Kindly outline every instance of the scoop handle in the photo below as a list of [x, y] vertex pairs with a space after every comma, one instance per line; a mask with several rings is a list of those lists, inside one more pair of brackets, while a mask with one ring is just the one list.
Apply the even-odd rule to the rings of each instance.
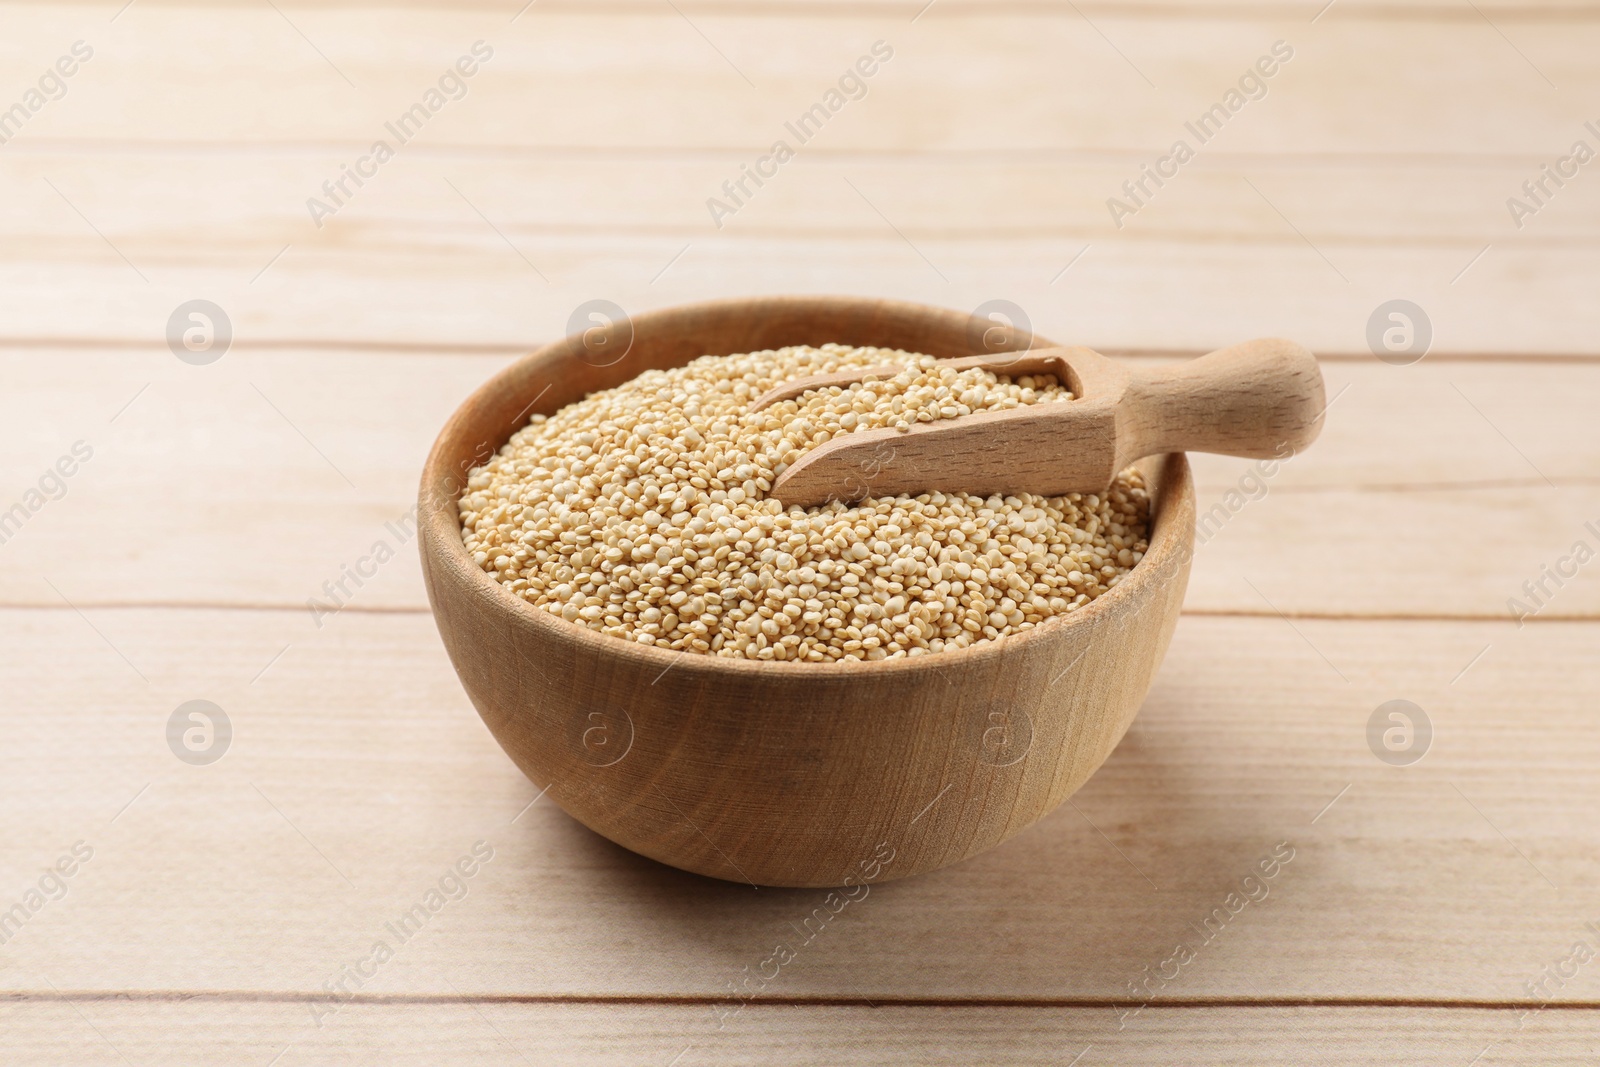
[[1325, 403], [1324, 383], [1315, 356], [1306, 348], [1288, 340], [1268, 338], [1241, 343], [1195, 359], [1145, 372], [1132, 371], [1117, 416], [1117, 468], [1147, 455], [1178, 451], [1197, 451], [1253, 458], [1279, 458], [1301, 451], [1316, 438], [1322, 426]]

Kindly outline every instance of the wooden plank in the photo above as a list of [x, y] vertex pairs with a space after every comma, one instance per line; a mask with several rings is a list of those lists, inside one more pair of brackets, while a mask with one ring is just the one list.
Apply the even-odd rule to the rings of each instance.
[[345, 158], [338, 145], [285, 152], [14, 152], [8, 162], [17, 183], [12, 211], [0, 215], [5, 338], [159, 340], [173, 307], [200, 294], [225, 306], [240, 343], [290, 339], [513, 344], [563, 331], [574, 306], [601, 293], [633, 310], [716, 295], [796, 291], [864, 291], [969, 308], [1000, 295], [1020, 306], [1039, 330], [1100, 346], [1128, 348], [1220, 347], [1249, 332], [1294, 335], [1319, 350], [1366, 353], [1368, 321], [1378, 305], [1402, 295], [1426, 309], [1436, 351], [1593, 353], [1590, 290], [1598, 186], [1575, 185], [1519, 232], [1503, 204], [1536, 163], [1518, 158], [1466, 169], [1456, 160], [1314, 169], [1305, 162], [1247, 154], [1202, 159], [1119, 231], [1105, 206], [1140, 161], [1134, 153], [1060, 164], [1031, 158], [882, 157], [805, 153], [719, 230], [705, 205], [744, 159], [742, 152], [584, 154], [535, 159], [420, 149], [395, 162], [319, 230], [305, 205]]
[[[1326, 19], [1304, 27], [1298, 58], [1137, 216], [1115, 229], [1105, 203], [1285, 29], [1279, 17], [1189, 18], [1177, 7], [1101, 27], [1161, 88], [1151, 88], [1086, 20], [1019, 9], [983, 24], [961, 10], [911, 24], [865, 99], [848, 106], [723, 230], [713, 226], [705, 202], [806, 108], [885, 26], [882, 15], [706, 11], [692, 25], [665, 9], [629, 17], [536, 9], [502, 36], [504, 12], [393, 11], [375, 42], [370, 8], [302, 12], [305, 31], [361, 86], [355, 90], [273, 11], [237, 7], [209, 14], [152, 6], [121, 20], [65, 98], [39, 114], [4, 149], [18, 186], [0, 226], [12, 259], [0, 264], [0, 307], [9, 337], [154, 338], [175, 304], [204, 292], [234, 309], [241, 335], [311, 338], [514, 342], [561, 328], [574, 305], [601, 292], [629, 307], [752, 292], [848, 290], [972, 306], [999, 293], [1027, 308], [1038, 325], [1097, 345], [1160, 348], [1224, 345], [1244, 331], [1291, 334], [1321, 350], [1364, 351], [1367, 319], [1381, 302], [1403, 295], [1429, 309], [1439, 349], [1590, 353], [1595, 188], [1575, 181], [1519, 231], [1504, 201], [1583, 132], [1584, 115], [1549, 91], [1538, 71], [1581, 96], [1592, 73], [1592, 19], [1529, 18], [1503, 37], [1490, 25], [1420, 8], [1398, 22]], [[305, 202], [421, 92], [480, 30], [502, 42], [496, 61], [323, 230], [312, 224]], [[98, 8], [22, 8], [12, 68], [23, 82]], [[218, 72], [200, 49], [170, 57], [158, 42], [213, 32], [230, 36], [232, 63]], [[1016, 70], [1038, 72], [1030, 93], [1010, 94]], [[714, 49], [757, 72], [748, 86]], [[1420, 70], [1434, 91], [1409, 91]]]
[[[0, 759], [0, 863], [8, 907], [78, 840], [95, 849], [60, 900], [49, 901], [4, 946], [0, 990], [314, 993], [383, 938], [396, 949], [368, 993], [722, 997], [787, 939], [800, 945], [765, 997], [1039, 998], [1113, 1004], [1187, 938], [1197, 956], [1160, 995], [1176, 999], [1375, 998], [1407, 1003], [1528, 1002], [1524, 983], [1588, 936], [1600, 866], [1592, 769], [1600, 753], [1591, 722], [1596, 624], [1537, 625], [1511, 634], [1479, 624], [1187, 618], [1132, 733], [1073, 802], [995, 851], [928, 876], [876, 886], [803, 941], [798, 929], [826, 894], [707, 882], [616, 849], [570, 820], [531, 784], [503, 756], [466, 702], [426, 615], [342, 615], [314, 635], [284, 613], [122, 610], [0, 613], [10, 652], [0, 669], [11, 725]], [[1368, 750], [1367, 723], [1375, 708], [1396, 697], [1416, 702], [1432, 720], [1432, 749], [1412, 767], [1387, 766]], [[197, 767], [176, 760], [164, 733], [175, 707], [193, 698], [215, 701], [230, 717], [234, 739], [221, 761]], [[402, 944], [386, 929], [482, 839], [495, 854], [421, 932]], [[1198, 927], [1281, 841], [1295, 852], [1266, 890], [1207, 942]], [[1556, 991], [1561, 999], [1598, 1004], [1588, 974]]]
[[[1310, 16], [1317, 12], [1299, 0], [1258, 0], [1227, 3], [1219, 0], [1087, 0], [1077, 6], [1090, 15], [1120, 14], [1126, 17], [1184, 17], [1226, 19]], [[828, 18], [850, 15], [909, 19], [922, 9], [917, 0], [684, 0], [678, 5], [689, 13], [739, 14], [746, 17], [793, 16]], [[1372, 0], [1354, 0], [1338, 5], [1345, 18], [1460, 21], [1477, 17], [1444, 0], [1411, 0], [1383, 5]], [[1594, 0], [1545, 0], [1533, 5], [1494, 0], [1479, 5], [1494, 21], [1533, 22], [1586, 20], [1596, 16]], [[1047, 0], [941, 0], [936, 10], [943, 15], [1021, 15], [1063, 18], [1075, 17]], [[502, 0], [349, 0], [344, 7], [366, 10], [470, 11], [510, 16], [518, 9]], [[540, 11], [601, 12], [611, 15], [650, 13], [650, 0], [541, 0]], [[89, 0], [72, 5], [79, 10], [115, 14], [118, 0]], [[289, 11], [321, 9], [317, 0], [280, 0], [279, 5]], [[218, 0], [213, 8], [249, 8], [251, 0]], [[151, 8], [183, 6], [183, 0], [140, 0]]]
[[[208, 151], [198, 144], [163, 147], [18, 143], [8, 150], [16, 202], [0, 220], [8, 260], [55, 259], [100, 266], [117, 258], [61, 197], [64, 193], [143, 270], [226, 264], [259, 269], [286, 242], [301, 250], [272, 268], [290, 270], [306, 256], [325, 259], [385, 251], [414, 261], [427, 254], [460, 257], [506, 244], [472, 209], [476, 206], [536, 262], [546, 245], [564, 249], [583, 241], [800, 243], [825, 241], [870, 247], [897, 236], [954, 248], [1006, 244], [1023, 256], [1054, 245], [1178, 243], [1296, 248], [1315, 257], [1308, 239], [1345, 267], [1345, 257], [1408, 247], [1470, 257], [1487, 242], [1551, 251], [1591, 249], [1600, 233], [1593, 216], [1600, 189], [1575, 182], [1518, 232], [1504, 204], [1541, 160], [1512, 155], [1471, 158], [1337, 158], [1231, 151], [1204, 154], [1158, 191], [1145, 210], [1114, 220], [1105, 203], [1110, 196], [1133, 203], [1121, 186], [1147, 157], [1118, 150], [1024, 150], [997, 156], [948, 149], [906, 153], [808, 148], [766, 183], [730, 197], [720, 184], [750, 159], [738, 148], [667, 149], [417, 146], [359, 189], [338, 212], [311, 218], [306, 200], [333, 202], [320, 184], [363, 145], [242, 146], [238, 151]], [[712, 197], [728, 208], [747, 202], [714, 218], [706, 206]], [[893, 221], [893, 231], [871, 212], [875, 204]], [[173, 189], [179, 169], [195, 185]]]
[[[299, 613], [294, 624], [308, 635], [317, 631], [307, 600], [335, 604], [323, 583], [345, 581], [338, 598], [359, 610], [425, 609], [418, 562], [403, 523], [427, 447], [456, 404], [510, 357], [384, 354], [326, 350], [238, 351], [207, 367], [189, 367], [163, 349], [128, 353], [86, 350], [0, 352], [9, 389], [0, 399], [0, 421], [13, 428], [0, 447], [0, 469], [7, 471], [0, 504], [9, 509], [79, 439], [95, 450], [58, 499], [45, 502], [0, 548], [0, 602], [21, 605], [189, 603], [277, 606]], [[1196, 457], [1202, 540], [1187, 602], [1190, 610], [1370, 615], [1433, 614], [1508, 619], [1508, 599], [1536, 606], [1522, 587], [1559, 563], [1579, 539], [1600, 547], [1585, 523], [1600, 522], [1599, 450], [1585, 427], [1600, 394], [1600, 365], [1429, 362], [1395, 368], [1374, 361], [1324, 365], [1331, 404], [1323, 437], [1305, 455], [1274, 468], [1222, 457]], [[1559, 586], [1545, 578], [1546, 617], [1600, 617], [1600, 574], [1582, 567]], [[381, 540], [398, 556], [358, 588], [342, 575]]]
[[[157, 267], [148, 286], [103, 246], [95, 263], [0, 264], [0, 284], [11, 343], [139, 343], [160, 349], [166, 322], [177, 306], [198, 296], [228, 309], [241, 339], [267, 343], [512, 348], [564, 333], [575, 307], [598, 296], [634, 311], [725, 297], [790, 294], [867, 294], [965, 310], [998, 296], [1025, 308], [1039, 332], [1111, 350], [1208, 350], [1248, 336], [1290, 336], [1320, 352], [1367, 357], [1366, 324], [1380, 305], [1402, 294], [1428, 310], [1439, 352], [1593, 356], [1593, 254], [1577, 250], [1494, 248], [1470, 269], [1474, 286], [1448, 284], [1481, 251], [1395, 247], [1370, 249], [1340, 260], [1342, 272], [1363, 282], [1347, 289], [1311, 249], [1280, 244], [1199, 247], [1171, 241], [1093, 247], [1054, 288], [1049, 283], [1084, 249], [1083, 241], [968, 245], [919, 239], [915, 250], [893, 236], [838, 246], [814, 241], [693, 241], [685, 237], [540, 240], [517, 246], [552, 281], [548, 289], [517, 254], [486, 229], [470, 252], [431, 259], [374, 249], [360, 257], [318, 255], [286, 241], [220, 257], [217, 265]], [[942, 281], [920, 256], [919, 250], [946, 274]]]
[[[1187, 610], [1357, 617], [1460, 617], [1511, 622], [1525, 615], [1564, 619], [1596, 617], [1600, 584], [1581, 564], [1600, 544], [1600, 538], [1586, 524], [1600, 522], [1600, 496], [1593, 489], [1553, 491], [1542, 486], [1536, 489], [1493, 489], [1406, 494], [1336, 491], [1311, 496], [1280, 494], [1230, 512], [1228, 503], [1239, 499], [1220, 492], [1208, 502], [1214, 538], [1201, 546], [1185, 606]], [[1558, 565], [1577, 574], [1558, 583], [1546, 575]], [[1542, 581], [1543, 591], [1528, 592], [1525, 583]], [[1579, 541], [1589, 546], [1574, 555]]]
[[777, 1061], [789, 1064], [876, 1064], [1067, 1063], [1080, 1054], [1079, 1066], [1264, 1063], [1459, 1066], [1476, 1056], [1488, 1067], [1523, 1064], [1557, 1067], [1592, 1063], [1592, 1037], [1600, 1012], [1546, 1011], [1517, 1033], [1517, 1012], [1398, 1008], [1147, 1009], [1119, 1034], [1109, 1009], [1048, 1008], [754, 1007], [724, 1031], [716, 1031], [704, 1007], [661, 1005], [452, 1004], [353, 1006], [321, 1030], [309, 1028], [303, 1005], [197, 999], [161, 1003], [0, 1001], [9, 1055], [17, 1067], [60, 1064], [64, 1055], [85, 1067], [192, 1063], [200, 1051], [216, 1065], [265, 1063], [277, 1054], [283, 1067], [359, 1064], [657, 1064], [706, 1065]]
[[[8, 65], [26, 83], [72, 39], [92, 35], [105, 44], [65, 100], [29, 121], [27, 136], [208, 141], [347, 138], [364, 144], [410, 104], [477, 38], [497, 49], [469, 93], [426, 134], [490, 144], [766, 147], [787, 119], [808, 108], [875, 39], [889, 40], [896, 54], [873, 81], [867, 98], [826, 128], [834, 148], [1116, 146], [1145, 151], [1165, 147], [1187, 118], [1212, 105], [1276, 39], [1287, 39], [1298, 54], [1226, 135], [1263, 151], [1533, 152], [1543, 157], [1568, 145], [1588, 116], [1553, 92], [1545, 77], [1579, 101], [1594, 88], [1591, 9], [1537, 8], [1531, 18], [1514, 16], [1511, 39], [1473, 12], [1418, 5], [1390, 12], [1356, 6], [1310, 24], [1315, 6], [1226, 8], [1222, 19], [1179, 6], [1134, 8], [1128, 15], [1102, 9], [1093, 21], [1068, 8], [937, 6], [916, 23], [879, 9], [720, 6], [683, 13], [644, 4], [609, 11], [538, 5], [511, 24], [512, 5], [472, 9], [305, 8], [292, 26], [272, 10], [246, 5], [202, 11], [148, 4], [108, 25], [100, 8], [42, 5], [17, 9], [14, 36], [25, 43]], [[177, 36], [225, 40], [231, 62], [219, 69], [203, 48], [175, 55], [162, 46]], [[1413, 91], [1418, 71], [1426, 71], [1433, 93]], [[1028, 92], [1016, 91], [1018, 71], [1029, 72]]]

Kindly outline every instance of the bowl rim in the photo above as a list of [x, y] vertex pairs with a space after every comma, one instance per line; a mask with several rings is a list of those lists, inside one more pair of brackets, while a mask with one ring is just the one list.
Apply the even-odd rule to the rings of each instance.
[[[1026, 631], [948, 651], [878, 660], [844, 659], [822, 663], [751, 659], [647, 646], [576, 625], [535, 606], [506, 589], [471, 559], [461, 538], [458, 503], [467, 486], [464, 476], [451, 494], [431, 491], [456, 461], [441, 454], [451, 430], [467, 408], [511, 385], [529, 364], [572, 349], [576, 338], [569, 336], [542, 345], [500, 369], [456, 406], [430, 448], [423, 468], [418, 501], [419, 527], [430, 527], [438, 537], [420, 537], [420, 549], [467, 579], [475, 609], [501, 607], [514, 619], [557, 641], [569, 641], [597, 657], [640, 657], [636, 662], [708, 676], [811, 678], [822, 682], [867, 674], [882, 676], [955, 667], [981, 668], [1017, 650], [1019, 644], [1056, 638], [1073, 628], [1089, 627], [1128, 599], [1143, 595], [1170, 558], [1192, 552], [1193, 523], [1179, 525], [1173, 512], [1188, 496], [1192, 509], [1194, 488], [1185, 453], [1178, 452], [1148, 457], [1134, 464], [1161, 479], [1169, 490], [1156, 499], [1149, 549], [1123, 580], [1083, 608], [1048, 619]], [[743, 310], [766, 302], [792, 310], [799, 304], [852, 304], [886, 308], [911, 316], [950, 315], [951, 309], [905, 301], [855, 296], [800, 296], [773, 295], [710, 300], [657, 308], [630, 317], [634, 324], [662, 325], [677, 317]], [[424, 559], [424, 575], [433, 609], [432, 582]], [[1030, 334], [1030, 343], [1057, 344], [1037, 334]], [[493, 446], [497, 455], [509, 436]]]

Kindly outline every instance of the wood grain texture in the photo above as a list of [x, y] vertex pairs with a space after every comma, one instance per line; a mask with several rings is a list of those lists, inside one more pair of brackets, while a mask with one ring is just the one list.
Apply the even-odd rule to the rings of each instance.
[[[1526, 1021], [1526, 982], [1562, 959], [1595, 916], [1593, 657], [1600, 577], [1586, 566], [1520, 631], [1505, 603], [1600, 520], [1595, 183], [1587, 168], [1518, 229], [1506, 200], [1588, 133], [1600, 19], [1588, 0], [1509, 4], [1168, 0], [871, 0], [685, 0], [518, 3], [181, 4], [5, 4], [0, 103], [11, 104], [74, 39], [93, 43], [97, 57], [0, 152], [0, 506], [10, 506], [82, 438], [96, 453], [0, 552], [0, 702], [0, 905], [9, 906], [73, 840], [93, 841], [96, 859], [0, 950], [6, 1063], [609, 1062], [1073, 1062], [1545, 1064], [1590, 1062], [1599, 1000], [1590, 965]], [[1332, 408], [1317, 447], [1266, 474], [1249, 461], [1195, 458], [1200, 535], [1185, 616], [1134, 729], [1072, 802], [999, 848], [855, 902], [723, 1031], [729, 988], [822, 899], [817, 890], [752, 890], [672, 871], [608, 844], [541, 800], [472, 713], [427, 618], [415, 541], [397, 538], [429, 442], [460, 399], [599, 295], [636, 312], [710, 297], [802, 292], [875, 294], [966, 310], [999, 296], [1020, 305], [1040, 333], [1107, 351], [1203, 352], [1246, 336], [1292, 336], [1320, 351]], [[481, 76], [320, 230], [305, 203], [479, 36], [497, 49]], [[311, 1025], [308, 1002], [481, 837], [496, 859], [324, 1030]], [[1120, 1034], [1118, 1001], [1276, 840], [1300, 850], [1272, 888]], [[720, 230], [705, 203], [880, 37], [897, 55]], [[1279, 38], [1297, 54], [1121, 228], [1106, 204]], [[230, 754], [209, 769], [177, 763], [162, 733], [175, 705], [199, 696], [220, 701], [239, 727]], [[179, 365], [162, 338], [172, 308], [199, 295], [223, 304], [236, 325], [234, 348], [210, 368]], [[1434, 750], [1408, 769], [1373, 760], [1364, 727], [1376, 705], [1402, 696], [1434, 717]], [[1368, 355], [1368, 317], [1392, 298], [1416, 300], [1433, 320], [1432, 353], [1413, 366], [1384, 366]], [[398, 554], [319, 627], [306, 605], [383, 538]]]
[[[1489, 10], [1511, 28], [1504, 38], [1474, 12], [1424, 6], [1347, 18], [1343, 2], [1313, 25], [1272, 6], [1219, 18], [1187, 5], [1115, 20], [1027, 6], [899, 19], [889, 10], [693, 14], [716, 47], [668, 7], [623, 18], [535, 6], [513, 26], [502, 12], [348, 7], [305, 11], [299, 25], [358, 86], [354, 88], [271, 9], [137, 7], [110, 26], [101, 6], [8, 7], [22, 50], [10, 61], [14, 84], [27, 85], [61, 42], [85, 32], [104, 44], [70, 89], [5, 146], [13, 210], [0, 213], [0, 317], [5, 335], [154, 340], [174, 306], [203, 292], [230, 308], [243, 344], [285, 306], [295, 309], [279, 338], [522, 342], [561, 335], [575, 305], [601, 294], [635, 310], [717, 295], [844, 290], [969, 308], [1000, 294], [1024, 307], [1042, 333], [1097, 347], [1214, 348], [1251, 335], [1293, 336], [1319, 351], [1365, 352], [1367, 319], [1382, 301], [1405, 296], [1429, 310], [1436, 350], [1582, 352], [1593, 331], [1595, 183], [1572, 182], [1521, 229], [1507, 214], [1506, 199], [1584, 131], [1585, 112], [1564, 102], [1592, 95], [1594, 20]], [[500, 49], [470, 88], [320, 229], [305, 204], [482, 33]], [[718, 229], [705, 205], [882, 33], [898, 54], [785, 170]], [[1298, 56], [1134, 217], [1114, 222], [1106, 204], [1282, 35]], [[1011, 84], [1020, 69], [1032, 79], [1027, 99], [994, 106], [981, 86]], [[173, 54], [167, 42], [210, 35], [221, 43]], [[1416, 70], [1436, 92], [1412, 92]], [[750, 74], [748, 86], [715, 47]]]
[[[239, 343], [306, 341], [523, 345], [564, 335], [574, 307], [603, 296], [634, 312], [723, 294], [862, 293], [969, 309], [1000, 296], [1022, 307], [1040, 333], [1114, 354], [1131, 349], [1207, 351], [1249, 336], [1291, 336], [1321, 353], [1368, 354], [1367, 321], [1379, 304], [1401, 296], [1421, 304], [1433, 322], [1433, 352], [1584, 354], [1583, 338], [1600, 326], [1591, 311], [1596, 186], [1573, 184], [1520, 231], [1506, 215], [1505, 200], [1541, 163], [1530, 155], [1479, 172], [1453, 160], [1336, 166], [1311, 158], [1271, 171], [1247, 156], [1194, 167], [1120, 230], [1110, 223], [1104, 203], [1142, 162], [1132, 154], [1091, 165], [1030, 160], [998, 163], [971, 152], [901, 159], [821, 153], [801, 157], [721, 230], [711, 223], [704, 202], [751, 154], [731, 147], [681, 159], [658, 152], [552, 150], [531, 160], [416, 146], [319, 231], [307, 215], [306, 200], [352, 151], [311, 145], [218, 154], [192, 147], [28, 151], [23, 137], [5, 147], [17, 210], [0, 214], [0, 337], [142, 341], [160, 347], [165, 320], [177, 304], [202, 294], [226, 307]], [[44, 183], [49, 178], [143, 273], [136, 273]]]
[[304, 1005], [195, 999], [177, 1002], [0, 1002], [0, 1021], [14, 1036], [7, 1049], [16, 1067], [55, 1067], [66, 1056], [87, 1067], [123, 1067], [127, 1061], [154, 1066], [192, 1064], [195, 1046], [205, 1047], [219, 1066], [261, 1064], [277, 1056], [284, 1067], [367, 1065], [485, 1065], [630, 1064], [743, 1065], [754, 1060], [801, 1065], [964, 1065], [981, 1062], [1064, 1064], [1079, 1056], [1080, 1067], [1167, 1065], [1180, 1047], [1184, 1063], [1198, 1067], [1287, 1062], [1310, 1065], [1457, 1067], [1472, 1060], [1495, 1067], [1577, 1067], [1591, 1063], [1598, 1010], [1546, 1011], [1518, 1031], [1518, 1011], [1291, 1007], [1195, 1009], [1149, 1008], [1119, 1033], [1112, 1008], [827, 1006], [805, 1008], [752, 1006], [720, 1032], [709, 1026], [703, 1006], [449, 1002], [433, 1004], [355, 1005], [321, 1030], [312, 1028]]
[[[1021, 306], [1041, 333], [1115, 353], [1131, 348], [1209, 350], [1248, 336], [1292, 336], [1321, 353], [1367, 353], [1366, 323], [1377, 305], [1403, 295], [1428, 310], [1435, 352], [1582, 353], [1584, 332], [1597, 326], [1584, 295], [1593, 284], [1593, 187], [1574, 183], [1521, 231], [1505, 215], [1505, 200], [1540, 162], [1513, 159], [1484, 174], [1452, 161], [1335, 167], [1310, 159], [1269, 172], [1245, 156], [1185, 175], [1120, 231], [1107, 219], [1105, 201], [1141, 162], [1131, 155], [1094, 165], [962, 158], [804, 156], [720, 230], [711, 223], [704, 202], [749, 154], [729, 147], [682, 159], [655, 152], [552, 151], [534, 161], [416, 146], [319, 231], [304, 203], [351, 152], [312, 145], [219, 154], [188, 147], [27, 151], [25, 135], [6, 147], [17, 211], [0, 215], [1, 336], [161, 342], [162, 327], [176, 304], [204, 293], [233, 316], [239, 345], [282, 340], [519, 345], [563, 335], [576, 305], [602, 295], [634, 312], [720, 294], [858, 292], [970, 309], [999, 295]], [[52, 181], [144, 274], [134, 272], [44, 181]]]
[[[181, 5], [136, 7], [113, 25], [100, 5], [8, 5], [9, 22], [26, 44], [7, 63], [22, 85], [77, 36], [106, 41], [66, 99], [28, 124], [26, 137], [204, 143], [222, 149], [239, 143], [341, 141], [362, 150], [479, 37], [496, 49], [466, 94], [428, 124], [424, 141], [503, 147], [597, 145], [693, 150], [713, 146], [763, 150], [878, 38], [895, 49], [858, 98], [825, 125], [818, 147], [894, 150], [1094, 147], [1150, 153], [1164, 149], [1280, 38], [1296, 51], [1268, 81], [1268, 92], [1234, 116], [1217, 146], [1290, 157], [1303, 152], [1433, 153], [1476, 157], [1564, 150], [1581, 127], [1582, 111], [1550, 90], [1538, 71], [1580, 100], [1600, 81], [1587, 55], [1596, 27], [1592, 17], [1527, 17], [1509, 22], [1526, 61], [1473, 12], [1409, 5], [1389, 14], [1368, 5], [1310, 23], [1317, 8], [1234, 8], [1223, 18], [1148, 7], [1094, 21], [1050, 5], [1004, 8], [993, 18], [972, 4], [943, 17], [941, 0], [921, 20], [870, 7], [815, 16], [778, 6], [729, 4], [684, 18], [671, 9], [640, 4], [625, 19], [571, 5], [546, 12], [541, 2], [513, 23], [516, 7], [313, 8], [298, 21], [303, 38], [274, 11], [243, 4], [208, 10]], [[216, 48], [173, 52], [167, 43], [184, 35], [215, 41]], [[1418, 70], [1428, 71], [1438, 93], [1411, 92]], [[517, 112], [516, 101], [562, 102], [565, 106]], [[1492, 103], [1501, 93], [1505, 104], [1488, 119], [1474, 105]], [[607, 49], [591, 47], [600, 27], [610, 29]], [[1019, 71], [1039, 92], [1015, 92]], [[1488, 6], [1492, 18], [1517, 7]]]
[[[385, 967], [370, 993], [721, 998], [821, 906], [826, 891], [761, 889], [679, 873], [608, 843], [538, 796], [472, 711], [427, 615], [341, 615], [312, 638], [279, 612], [211, 611], [8, 612], [0, 613], [10, 652], [0, 666], [12, 735], [0, 758], [1, 859], [7, 907], [75, 840], [96, 850], [64, 899], [51, 902], [0, 950], [0, 991], [315, 993], [371, 945], [481, 838], [496, 856]], [[1249, 904], [1162, 997], [1528, 1003], [1524, 984], [1585, 934], [1600, 884], [1600, 833], [1592, 817], [1596, 624], [1538, 624], [1509, 635], [1472, 623], [1197, 618], [1181, 619], [1165, 664], [1127, 738], [1071, 801], [1005, 845], [929, 875], [878, 885], [839, 912], [765, 991], [769, 997], [1122, 1000], [1147, 965], [1154, 970], [1280, 841], [1297, 850], [1262, 902]], [[1423, 706], [1435, 726], [1431, 752], [1411, 768], [1384, 766], [1367, 749], [1366, 723], [1378, 704], [1399, 697]], [[233, 748], [209, 768], [180, 764], [163, 733], [174, 707], [193, 698], [213, 699], [233, 718]], [[1600, 987], [1587, 967], [1559, 999], [1600, 1005]], [[940, 801], [953, 809], [984, 803], [958, 786]]]

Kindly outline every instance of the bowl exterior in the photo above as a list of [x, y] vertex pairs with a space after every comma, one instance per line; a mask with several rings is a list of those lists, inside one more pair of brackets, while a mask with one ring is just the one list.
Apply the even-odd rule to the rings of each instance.
[[770, 298], [670, 309], [634, 318], [627, 354], [605, 363], [574, 337], [544, 348], [505, 370], [466, 402], [441, 432], [425, 469], [418, 506], [424, 576], [440, 634], [466, 691], [495, 737], [523, 772], [577, 820], [626, 848], [688, 871], [763, 886], [850, 886], [934, 870], [996, 845], [1043, 817], [1083, 784], [1113, 750], [1139, 708], [1169, 643], [1186, 588], [1194, 537], [1194, 489], [1182, 454], [1144, 462], [1156, 507], [1150, 552], [1119, 586], [1086, 608], [1013, 637], [954, 652], [870, 663], [796, 664], [733, 660], [647, 648], [571, 625], [505, 592], [465, 554], [455, 506], [469, 470], [497, 450], [533, 411], [547, 412], [653, 367], [679, 366], [698, 356], [831, 341], [899, 347], [944, 356], [971, 352], [972, 321], [960, 313], [905, 304], [845, 298]]

